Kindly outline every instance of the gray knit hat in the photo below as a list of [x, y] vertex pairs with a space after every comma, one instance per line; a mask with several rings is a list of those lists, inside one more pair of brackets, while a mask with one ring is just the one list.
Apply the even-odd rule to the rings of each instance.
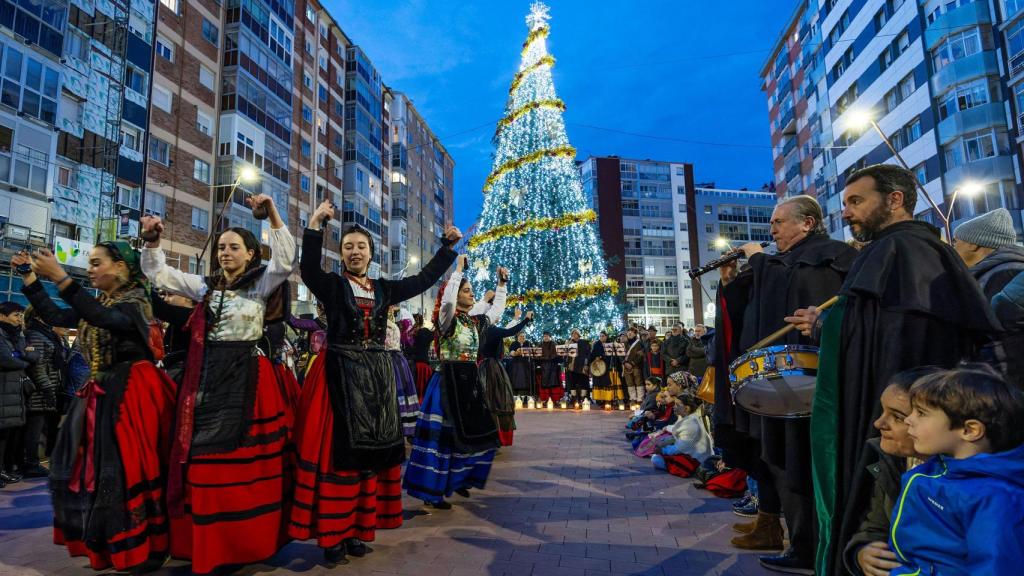
[[999, 208], [964, 222], [957, 227], [953, 234], [955, 239], [986, 248], [998, 248], [1015, 244], [1017, 237], [1010, 212], [1004, 208]]

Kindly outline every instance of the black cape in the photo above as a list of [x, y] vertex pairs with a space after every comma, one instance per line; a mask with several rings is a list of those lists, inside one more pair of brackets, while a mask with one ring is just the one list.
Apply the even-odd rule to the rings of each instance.
[[[784, 318], [800, 308], [819, 305], [838, 293], [857, 253], [851, 246], [821, 234], [812, 234], [783, 254], [756, 254], [750, 258], [749, 265], [724, 291], [729, 304], [727, 312], [733, 321], [732, 355], [715, 354], [724, 361], [716, 363], [716, 381], [719, 374], [728, 375], [728, 364], [764, 337], [785, 326]], [[760, 459], [786, 471], [789, 490], [811, 496], [808, 481], [810, 469], [809, 419], [788, 420], [758, 417], [732, 406], [726, 379], [724, 394], [716, 393], [716, 413], [726, 410], [731, 412], [733, 433], [725, 448], [727, 462], [734, 466], [749, 467], [754, 459]], [[794, 331], [774, 344], [815, 345], [813, 341]]]
[[[840, 292], [842, 315], [838, 350], [822, 348], [822, 364], [826, 354], [837, 356], [838, 389], [827, 392], [836, 395], [838, 422], [819, 416], [817, 397], [812, 422], [815, 451], [815, 474], [818, 479], [819, 466], [835, 465], [835, 486], [820, 486], [821, 491], [834, 491], [836, 500], [831, 523], [818, 509], [822, 527], [819, 565], [827, 564], [841, 574], [842, 556], [835, 553], [844, 540], [839, 531], [845, 513], [859, 513], [850, 506], [858, 463], [864, 461], [867, 440], [878, 435], [872, 424], [880, 413], [880, 395], [894, 374], [908, 369], [932, 365], [949, 368], [972, 356], [986, 337], [1000, 327], [981, 289], [953, 248], [940, 240], [938, 229], [922, 221], [904, 221], [886, 227], [857, 257]], [[837, 457], [833, 463], [818, 451], [819, 441], [834, 438]], [[825, 394], [820, 371], [817, 395]]]

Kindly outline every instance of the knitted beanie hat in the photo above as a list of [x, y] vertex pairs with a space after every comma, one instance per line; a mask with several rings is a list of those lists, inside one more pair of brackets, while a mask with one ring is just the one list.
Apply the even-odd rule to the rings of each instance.
[[964, 222], [957, 227], [953, 234], [955, 239], [986, 248], [998, 248], [1015, 244], [1017, 237], [1010, 212], [1004, 208], [999, 208]]

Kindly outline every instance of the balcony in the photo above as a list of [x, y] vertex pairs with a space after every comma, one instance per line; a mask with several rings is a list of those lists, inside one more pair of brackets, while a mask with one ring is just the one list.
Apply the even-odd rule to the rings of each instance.
[[927, 50], [931, 51], [946, 37], [962, 29], [982, 24], [991, 24], [991, 17], [989, 13], [987, 2], [972, 2], [948, 11], [940, 16], [925, 30], [924, 37]]
[[950, 87], [958, 83], [962, 83], [970, 79], [987, 75], [1000, 76], [996, 53], [993, 49], [976, 53], [970, 56], [951, 62], [936, 73], [931, 80], [934, 93], [939, 94], [946, 92]]
[[794, 109], [790, 108], [783, 113], [779, 122], [779, 128], [783, 135], [796, 135], [796, 125]]
[[1013, 160], [1011, 156], [1004, 155], [987, 158], [967, 163], [961, 166], [945, 171], [944, 178], [945, 190], [954, 190], [967, 181], [982, 182], [992, 182], [1002, 180], [1015, 180]]
[[994, 126], [1007, 126], [1003, 102], [995, 102], [960, 111], [948, 117], [939, 123], [938, 130], [940, 145], [945, 145], [965, 133], [971, 132]]

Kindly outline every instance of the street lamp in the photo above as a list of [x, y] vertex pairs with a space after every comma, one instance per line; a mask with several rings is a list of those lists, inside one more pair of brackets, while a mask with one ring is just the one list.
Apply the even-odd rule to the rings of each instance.
[[[863, 131], [870, 125], [877, 133], [903, 168], [910, 170], [908, 165], [876, 122], [873, 113], [867, 109], [854, 109], [846, 112], [845, 123], [848, 128]], [[952, 242], [952, 235], [948, 215], [940, 210], [938, 206], [919, 180], [915, 176], [914, 180], [918, 189], [942, 220], [947, 242]]]
[[984, 191], [984, 186], [977, 182], [969, 181], [964, 183], [959, 187], [955, 189], [950, 199], [947, 213], [945, 215], [945, 219], [947, 223], [952, 221], [952, 215], [958, 195], [962, 195], [967, 198], [973, 198]]
[[730, 246], [729, 240], [723, 237], [719, 236], [714, 241], [714, 246], [718, 249], [722, 250]]
[[197, 265], [203, 261], [204, 256], [223, 220], [227, 207], [231, 201], [236, 190], [242, 183], [251, 184], [259, 181], [259, 173], [257, 169], [250, 165], [243, 165], [240, 169], [237, 177], [230, 187], [229, 192], [225, 197], [217, 218], [206, 241], [197, 261]]

